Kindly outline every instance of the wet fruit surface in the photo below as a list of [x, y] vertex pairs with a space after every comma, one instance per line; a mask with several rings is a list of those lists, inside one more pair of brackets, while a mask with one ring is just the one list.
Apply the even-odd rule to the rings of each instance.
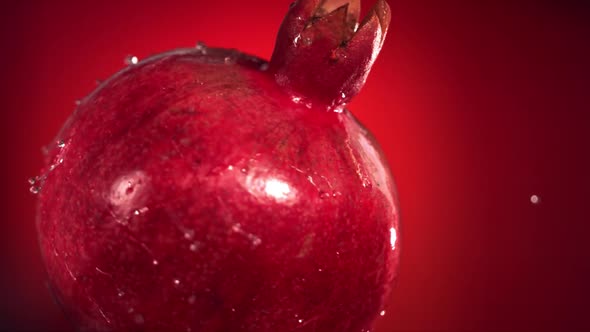
[[300, 96], [277, 82], [275, 72], [265, 61], [232, 51], [200, 47], [170, 52], [141, 61], [129, 61], [130, 66], [100, 85], [95, 92], [83, 99], [50, 148], [43, 176], [32, 180], [32, 191], [39, 192], [38, 226], [41, 246], [55, 296], [75, 325], [83, 330], [216, 331], [366, 331], [384, 309], [396, 273], [399, 259], [397, 198], [389, 169], [375, 140], [342, 105]]

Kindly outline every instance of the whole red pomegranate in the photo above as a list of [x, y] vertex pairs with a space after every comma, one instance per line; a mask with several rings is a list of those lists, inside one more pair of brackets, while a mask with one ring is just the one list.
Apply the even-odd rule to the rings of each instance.
[[32, 180], [32, 191], [39, 193], [38, 228], [41, 248], [55, 297], [77, 329], [88, 331], [122, 331], [265, 332], [288, 331], [353, 332], [368, 331], [383, 309], [398, 267], [398, 212], [394, 185], [385, 160], [375, 140], [343, 107], [362, 87], [384, 40], [390, 17], [386, 2], [379, 0], [359, 26], [359, 0], [301, 0], [292, 4], [279, 33], [271, 63], [233, 50], [198, 47], [161, 54], [131, 65], [103, 83], [81, 102], [50, 147], [43, 175]]

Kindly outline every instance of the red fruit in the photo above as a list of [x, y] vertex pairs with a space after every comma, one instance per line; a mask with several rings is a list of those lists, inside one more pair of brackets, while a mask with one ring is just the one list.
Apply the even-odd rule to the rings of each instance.
[[200, 47], [161, 54], [129, 66], [105, 82], [81, 102], [73, 116], [67, 121], [50, 150], [44, 175], [33, 181], [33, 191], [39, 191], [38, 226], [41, 247], [55, 297], [78, 329], [96, 331], [130, 331], [261, 332], [292, 331], [351, 332], [368, 331], [384, 307], [397, 272], [399, 253], [397, 242], [398, 212], [393, 181], [378, 144], [343, 106], [361, 88], [384, 39], [389, 20], [389, 8], [383, 0], [378, 2], [357, 29], [359, 0], [299, 0], [291, 8], [281, 28], [271, 62], [229, 50]]

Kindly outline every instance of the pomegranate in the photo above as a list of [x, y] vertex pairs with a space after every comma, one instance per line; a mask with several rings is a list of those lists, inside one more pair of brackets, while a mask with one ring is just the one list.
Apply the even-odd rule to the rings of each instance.
[[31, 180], [31, 190], [39, 194], [37, 224], [41, 249], [54, 296], [76, 328], [85, 331], [297, 331], [348, 332], [369, 331], [376, 318], [383, 314], [397, 272], [399, 255], [397, 197], [386, 161], [372, 136], [343, 106], [359, 92], [383, 43], [390, 19], [389, 5], [379, 0], [359, 24], [360, 0], [299, 0], [291, 6], [278, 34], [276, 46], [270, 62], [232, 50], [204, 47], [176, 50], [131, 63], [82, 100], [47, 151], [47, 165], [40, 176]]

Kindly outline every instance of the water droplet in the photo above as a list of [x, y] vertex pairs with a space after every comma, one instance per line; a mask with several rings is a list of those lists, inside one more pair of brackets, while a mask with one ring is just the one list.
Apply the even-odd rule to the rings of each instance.
[[143, 208], [133, 210], [133, 215], [138, 216], [145, 213], [149, 210], [147, 207], [141, 207]]
[[62, 148], [65, 147], [65, 142], [63, 140], [59, 140], [56, 144], [58, 148]]
[[231, 56], [228, 56], [224, 58], [224, 63], [227, 65], [234, 64], [236, 60], [235, 57]]
[[330, 197], [331, 196], [328, 192], [320, 191], [319, 193], [319, 197], [322, 199], [326, 199]]
[[383, 310], [380, 312], [380, 316], [384, 316], [386, 313], [386, 312], [387, 311]]
[[192, 230], [186, 230], [184, 234], [184, 238], [188, 240], [192, 239], [194, 236], [194, 231]]
[[329, 106], [327, 110], [329, 111], [331, 110], [336, 113], [343, 113], [344, 109], [342, 106], [339, 106], [335, 108], [330, 107]]
[[37, 194], [39, 193], [41, 188], [37, 186], [31, 186], [29, 189], [29, 191], [33, 194]]
[[250, 237], [251, 242], [254, 247], [256, 247], [260, 245], [262, 241], [258, 236], [252, 235]]
[[241, 168], [241, 170], [240, 171], [245, 174], [246, 174], [248, 170], [246, 169], [248, 168]]
[[27, 180], [30, 185], [34, 185], [38, 180], [38, 177], [32, 177]]
[[180, 280], [179, 279], [175, 279], [174, 278], [173, 283], [178, 286], [179, 284], [180, 286]]
[[75, 100], [75, 102], [74, 102], [76, 106], [79, 106], [81, 104], [81, 100], [77, 99], [79, 100]]
[[293, 45], [296, 47], [298, 47], [299, 43], [301, 39], [301, 35], [297, 35], [294, 39], [293, 41]]
[[301, 323], [299, 324], [303, 323], [303, 320], [302, 319], [298, 319], [298, 323]]
[[192, 243], [189, 247], [190, 250], [194, 252], [197, 251], [198, 247], [199, 246], [195, 243]]
[[313, 43], [313, 39], [309, 37], [304, 37], [302, 41], [304, 46], [309, 46]]
[[198, 52], [204, 55], [207, 54], [207, 48], [206, 44], [200, 41], [196, 44], [196, 47], [195, 47]]
[[160, 263], [156, 260], [153, 260], [152, 264], [155, 266], [156, 266]]
[[119, 296], [117, 297], [122, 297], [126, 294], [122, 291], [119, 291], [117, 295]]
[[322, 272], [324, 271], [320, 268], [318, 268], [318, 272]]
[[139, 61], [137, 57], [133, 55], [129, 55], [124, 59], [124, 63], [127, 65], [136, 65]]
[[540, 197], [536, 195], [532, 195], [530, 198], [530, 202], [533, 204], [538, 204], [540, 201]]
[[236, 312], [236, 309], [235, 308], [231, 308], [232, 313], [233, 312]]
[[346, 99], [346, 95], [343, 91], [341, 94], [341, 98], [344, 99]]

